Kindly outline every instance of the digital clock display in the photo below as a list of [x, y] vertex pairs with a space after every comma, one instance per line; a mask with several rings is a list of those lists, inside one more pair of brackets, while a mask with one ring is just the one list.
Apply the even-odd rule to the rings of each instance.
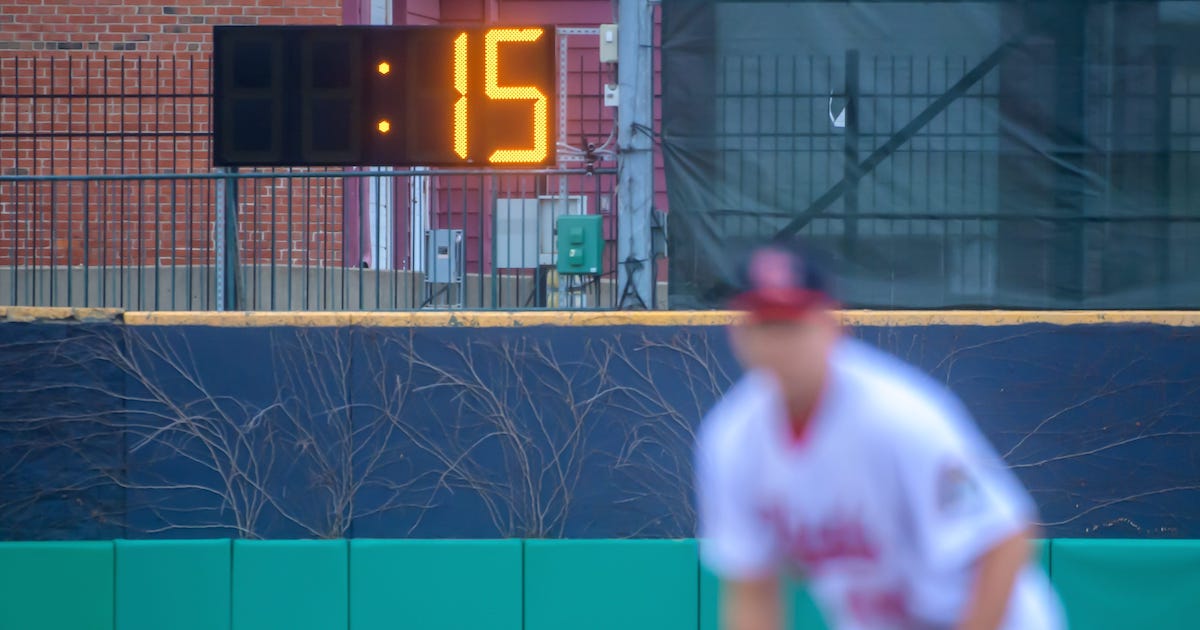
[[479, 28], [348, 26], [227, 26], [214, 28], [213, 160], [216, 166], [539, 166], [555, 164], [555, 28], [546, 26]]

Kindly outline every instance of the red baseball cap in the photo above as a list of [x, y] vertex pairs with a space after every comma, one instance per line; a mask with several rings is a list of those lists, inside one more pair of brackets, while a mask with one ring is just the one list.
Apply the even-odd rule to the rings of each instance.
[[799, 320], [818, 310], [831, 307], [833, 302], [828, 279], [823, 269], [809, 252], [795, 240], [770, 243], [753, 248], [738, 267], [734, 282], [734, 295], [728, 305], [734, 310], [746, 312], [751, 320], [755, 322]]

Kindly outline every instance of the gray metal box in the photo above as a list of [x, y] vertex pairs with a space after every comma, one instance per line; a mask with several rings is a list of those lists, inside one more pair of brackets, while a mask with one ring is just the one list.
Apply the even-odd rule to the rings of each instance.
[[426, 244], [425, 251], [426, 255], [425, 278], [426, 283], [461, 283], [463, 278], [464, 258], [464, 233], [462, 229], [438, 229], [426, 231]]
[[619, 58], [618, 51], [618, 24], [602, 24], [599, 28], [599, 54], [601, 63], [617, 63]]
[[495, 255], [496, 267], [503, 269], [525, 268], [530, 269], [545, 265], [554, 265], [556, 259], [555, 226], [559, 216], [571, 214], [586, 214], [588, 205], [586, 196], [543, 195], [536, 198], [501, 198], [496, 200], [495, 207], [496, 218]]

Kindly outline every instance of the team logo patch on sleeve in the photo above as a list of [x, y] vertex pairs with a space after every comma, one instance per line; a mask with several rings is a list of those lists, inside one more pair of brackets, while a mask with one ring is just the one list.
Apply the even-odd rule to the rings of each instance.
[[976, 511], [981, 508], [981, 495], [977, 482], [961, 463], [955, 462], [950, 462], [942, 465], [938, 472], [936, 484], [937, 509], [941, 514], [949, 516], [959, 516]]

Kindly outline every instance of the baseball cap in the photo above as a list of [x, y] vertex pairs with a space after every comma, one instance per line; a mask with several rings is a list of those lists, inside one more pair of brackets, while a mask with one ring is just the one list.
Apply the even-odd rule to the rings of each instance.
[[802, 318], [816, 310], [830, 307], [833, 301], [829, 278], [815, 255], [796, 240], [772, 242], [754, 247], [744, 256], [736, 271], [732, 297], [729, 301], [729, 308], [747, 313], [751, 321], [757, 322], [794, 320]]

